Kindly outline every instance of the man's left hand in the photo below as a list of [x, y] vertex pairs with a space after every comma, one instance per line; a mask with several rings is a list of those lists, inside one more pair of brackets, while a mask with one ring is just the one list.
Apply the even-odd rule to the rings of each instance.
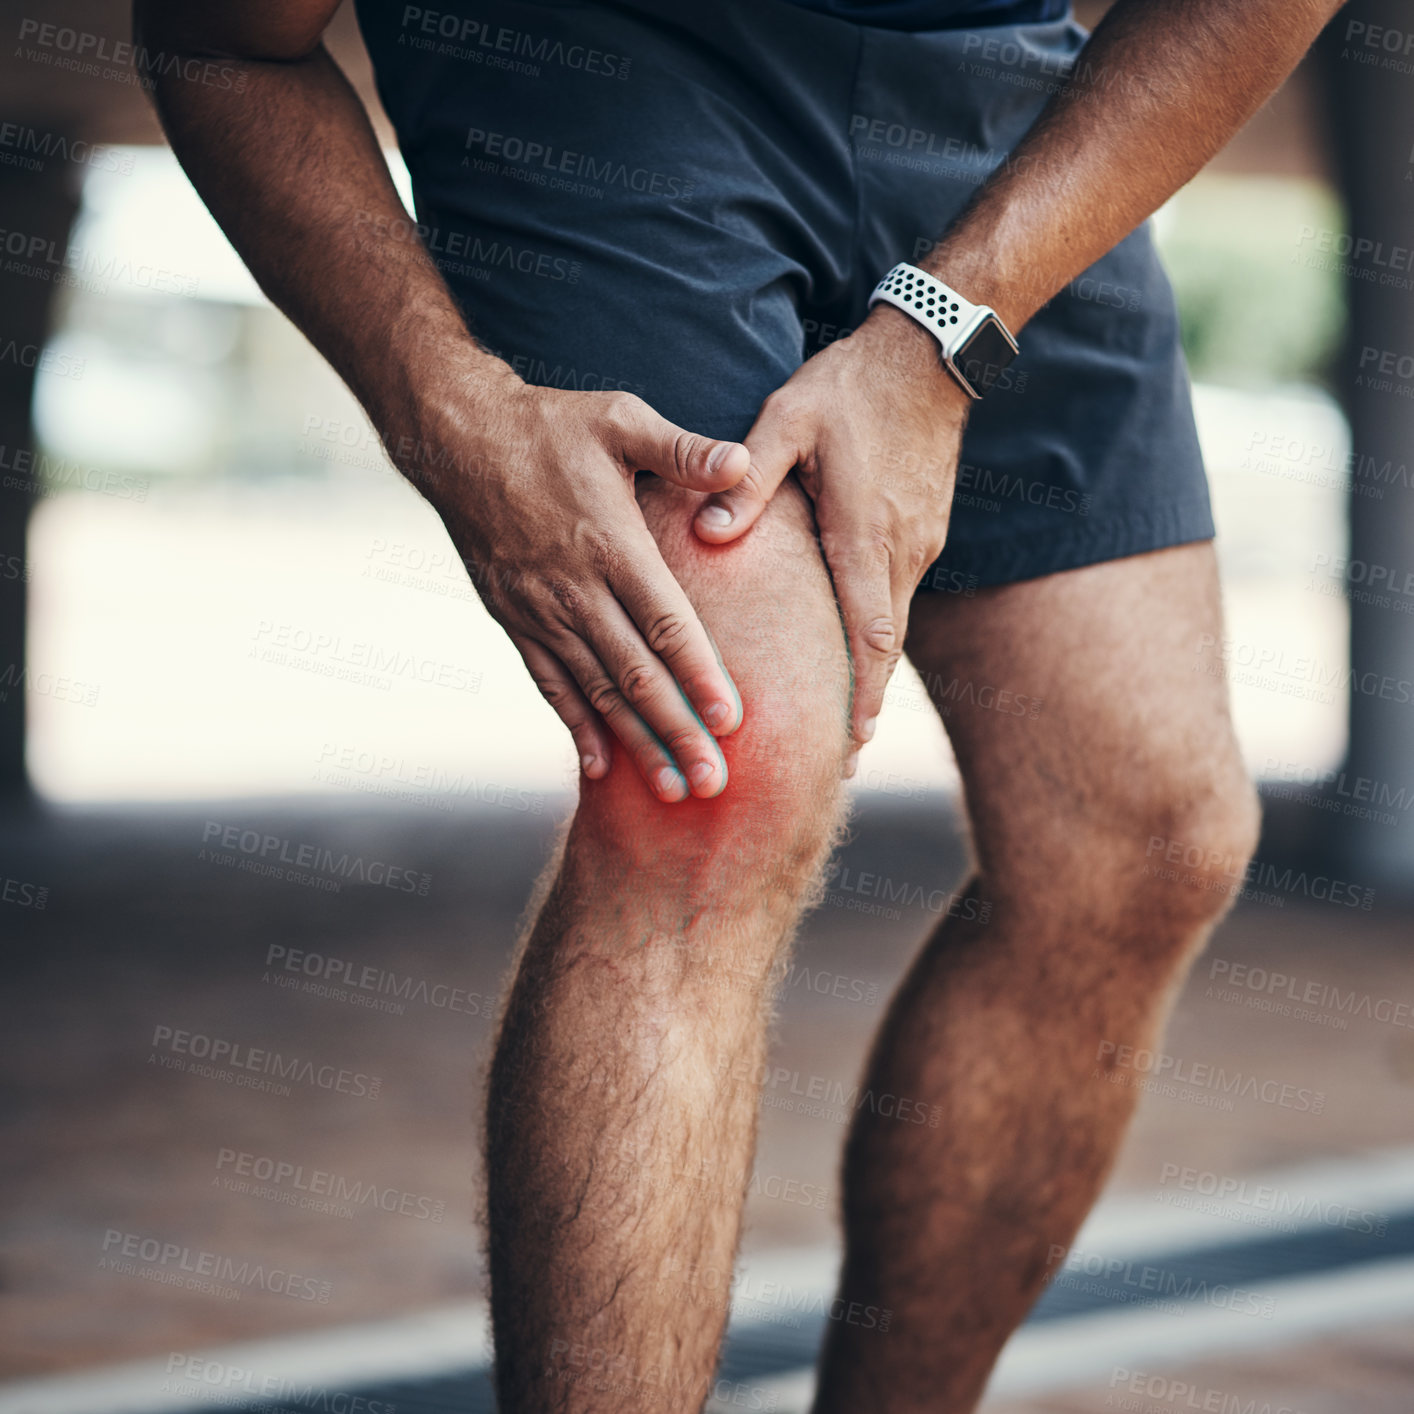
[[855, 752], [872, 737], [889, 679], [902, 654], [912, 593], [946, 541], [960, 441], [972, 401], [941, 364], [933, 337], [900, 311], [879, 305], [854, 333], [817, 353], [766, 399], [745, 442], [753, 457], [750, 472], [730, 490], [709, 497], [693, 522], [699, 539], [720, 544], [739, 538], [756, 521], [780, 483], [793, 470], [814, 503], [821, 547], [842, 613], [855, 676], [851, 728]]

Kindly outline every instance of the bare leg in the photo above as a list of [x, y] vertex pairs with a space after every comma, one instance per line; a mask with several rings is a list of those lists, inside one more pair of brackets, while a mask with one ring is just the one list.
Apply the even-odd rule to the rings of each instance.
[[[869, 1065], [870, 1086], [943, 1109], [939, 1128], [900, 1125], [861, 1110], [847, 1146], [845, 1298], [892, 1309], [888, 1334], [840, 1322], [827, 1337], [816, 1414], [961, 1414], [975, 1407], [1001, 1346], [1032, 1305], [1102, 1186], [1135, 1104], [1135, 1089], [1105, 1082], [1106, 1043], [1150, 1046], [1164, 1023], [1177, 985], [1229, 900], [1218, 874], [1240, 874], [1255, 844], [1258, 810], [1232, 738], [1224, 683], [1200, 671], [1199, 636], [1222, 632], [1212, 545], [1203, 542], [980, 593], [974, 600], [930, 599], [916, 604], [908, 651], [945, 718], [965, 782], [976, 860], [970, 891], [993, 905], [986, 924], [949, 918], [926, 946], [893, 1000]], [[1147, 862], [1155, 837], [1198, 846], [1219, 861], [1197, 885], [1162, 881]]]
[[601, 782], [588, 782], [522, 955], [492, 1069], [487, 1131], [489, 1244], [501, 1414], [653, 1409], [656, 1414], [699, 1410], [709, 1394], [729, 1298], [726, 1280], [703, 1286], [693, 1274], [731, 1270], [754, 1138], [771, 976], [836, 837], [846, 739], [848, 673], [843, 638], [827, 575], [813, 541], [810, 505], [793, 480], [783, 486], [762, 522], [738, 545], [710, 548], [693, 537], [689, 521], [700, 498], [644, 478], [639, 495], [665, 556], [710, 629], [743, 694], [745, 724], [722, 744], [732, 778], [722, 797], [663, 805], [647, 791], [626, 759]]

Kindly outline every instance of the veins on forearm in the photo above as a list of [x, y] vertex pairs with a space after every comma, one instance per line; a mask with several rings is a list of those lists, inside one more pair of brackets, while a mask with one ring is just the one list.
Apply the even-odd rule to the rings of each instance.
[[977, 193], [922, 266], [998, 309], [1015, 330], [1067, 283], [1121, 240], [1199, 170], [1287, 77], [1338, 5], [1332, 0], [1118, 0], [1079, 55], [1039, 119]]

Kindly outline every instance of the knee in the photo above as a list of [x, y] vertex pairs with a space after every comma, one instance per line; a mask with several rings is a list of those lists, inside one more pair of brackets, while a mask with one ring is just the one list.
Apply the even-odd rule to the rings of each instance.
[[665, 804], [647, 789], [628, 758], [620, 756], [607, 778], [584, 781], [568, 847], [595, 854], [599, 868], [629, 874], [635, 884], [677, 894], [687, 891], [716, 908], [775, 894], [795, 899], [813, 883], [838, 832], [843, 803], [842, 770], [848, 746], [849, 668], [838, 610], [815, 540], [808, 502], [794, 482], [787, 482], [753, 531], [732, 546], [707, 546], [691, 535], [690, 520], [699, 498], [658, 483], [643, 508], [666, 559], [706, 624], [741, 694], [744, 720], [731, 736], [719, 739], [730, 779], [719, 797]]
[[1156, 799], [1124, 865], [1131, 884], [1131, 904], [1162, 926], [1194, 927], [1214, 925], [1229, 910], [1241, 891], [1260, 836], [1261, 812], [1257, 791], [1236, 758], [1197, 781], [1186, 774], [1164, 798]]
[[993, 850], [981, 848], [983, 887], [996, 890], [999, 909], [1026, 899], [1043, 936], [1052, 930], [1068, 949], [1077, 937], [1087, 938], [1113, 964], [1117, 957], [1164, 964], [1189, 958], [1241, 892], [1260, 831], [1259, 798], [1234, 749], [1207, 763], [1173, 760], [1095, 792], [1079, 814], [1055, 812], [1033, 835], [1034, 850]]

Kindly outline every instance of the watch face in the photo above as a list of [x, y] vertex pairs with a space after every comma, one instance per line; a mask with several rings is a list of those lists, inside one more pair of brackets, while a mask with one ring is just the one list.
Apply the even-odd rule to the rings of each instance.
[[954, 354], [954, 362], [979, 394], [989, 391], [1018, 354], [996, 318], [988, 316]]

